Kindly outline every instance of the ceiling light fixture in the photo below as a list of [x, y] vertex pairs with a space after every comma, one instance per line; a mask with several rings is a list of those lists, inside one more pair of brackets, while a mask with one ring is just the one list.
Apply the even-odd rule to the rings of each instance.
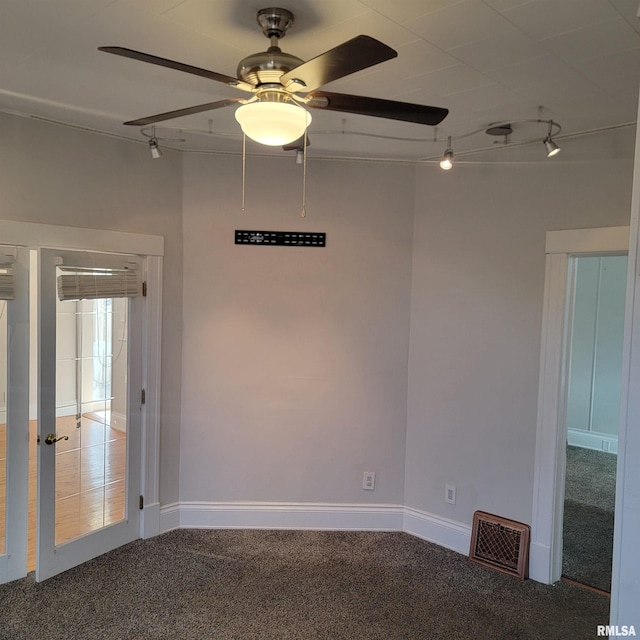
[[159, 145], [159, 141], [168, 142], [173, 142], [178, 143], [187, 141], [182, 137], [158, 137], [156, 134], [156, 129], [155, 125], [150, 127], [144, 127], [140, 129], [140, 133], [145, 137], [149, 139], [148, 144], [152, 158], [157, 159], [162, 157], [163, 153]]
[[258, 95], [258, 100], [247, 103], [237, 109], [235, 115], [245, 135], [258, 143], [270, 146], [280, 146], [294, 142], [303, 136], [312, 119], [308, 111], [301, 106], [291, 101], [288, 95], [282, 91], [270, 90]]
[[561, 148], [554, 142], [551, 136], [552, 128], [555, 123], [551, 119], [548, 123], [548, 130], [547, 137], [543, 141], [544, 146], [548, 157], [552, 157], [556, 155], [560, 152]]
[[[503, 146], [530, 144], [534, 142], [537, 144], [540, 139], [539, 137], [519, 140], [513, 143], [512, 136], [515, 130], [513, 125], [542, 124], [547, 125], [547, 134], [542, 141], [545, 148], [547, 157], [553, 157], [561, 151], [560, 146], [553, 140], [552, 136], [558, 136], [562, 129], [561, 125], [553, 120], [539, 119], [525, 119], [516, 121], [492, 123], [487, 127], [481, 128], [456, 136], [456, 140], [467, 138], [483, 132], [492, 137], [503, 137]], [[453, 165], [452, 136], [448, 138], [447, 148], [440, 162], [440, 167], [445, 170], [451, 169]], [[458, 156], [472, 154], [489, 149], [480, 149], [458, 150]], [[538, 107], [539, 115], [543, 107]], [[433, 142], [440, 141], [434, 137]]]
[[453, 157], [454, 155], [452, 147], [452, 138], [450, 135], [448, 138], [447, 147], [442, 158], [440, 162], [440, 167], [444, 170], [450, 170], [453, 166]]
[[149, 140], [149, 146], [152, 158], [157, 159], [162, 157], [162, 152], [158, 144], [158, 140], [154, 137]]
[[152, 129], [151, 136], [148, 145], [149, 143], [150, 152], [153, 159], [157, 159], [162, 157], [162, 152], [159, 146], [155, 131], [155, 125]]
[[[554, 126], [557, 127], [556, 135], [560, 133], [561, 129], [560, 125], [559, 125], [552, 120], [547, 121], [548, 127], [547, 136], [542, 140], [546, 153], [547, 157], [552, 157], [556, 155], [560, 152], [560, 147], [552, 140], [552, 131]], [[538, 122], [545, 122], [542, 118], [542, 113], [544, 108], [542, 105], [538, 107]]]

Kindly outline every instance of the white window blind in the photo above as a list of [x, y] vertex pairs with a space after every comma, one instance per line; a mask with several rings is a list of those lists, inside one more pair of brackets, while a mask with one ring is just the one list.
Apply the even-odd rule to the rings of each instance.
[[5, 267], [0, 267], [0, 300], [12, 300], [15, 298], [14, 281], [14, 276], [11, 268]]
[[57, 277], [57, 290], [59, 300], [101, 299], [108, 298], [133, 297], [141, 295], [141, 286], [135, 270], [82, 269], [68, 273], [63, 273]]
[[15, 297], [15, 287], [13, 270], [13, 266], [16, 256], [16, 247], [4, 245], [0, 247], [0, 300], [13, 300]]

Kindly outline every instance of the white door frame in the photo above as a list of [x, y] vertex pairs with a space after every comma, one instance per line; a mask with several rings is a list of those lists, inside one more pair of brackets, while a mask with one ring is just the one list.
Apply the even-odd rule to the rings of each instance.
[[[147, 257], [147, 299], [146, 310], [143, 320], [143, 338], [144, 350], [142, 367], [143, 383], [146, 393], [146, 403], [143, 408], [142, 447], [140, 488], [145, 503], [140, 517], [140, 537], [148, 538], [160, 533], [159, 476], [160, 387], [162, 286], [162, 270], [164, 250], [164, 238], [160, 236], [114, 231], [0, 220], [0, 237], [3, 243], [31, 249], [49, 248], [137, 255]], [[21, 525], [14, 516], [12, 524], [7, 513], [7, 552], [13, 559], [7, 579], [17, 579], [26, 575], [26, 537], [18, 533]], [[28, 447], [23, 447], [23, 459], [15, 463], [13, 469], [28, 468]], [[20, 357], [23, 363], [29, 363], [28, 343]], [[28, 426], [28, 407], [26, 418]], [[28, 336], [28, 325], [25, 330]]]
[[[552, 231], [546, 234], [546, 265], [540, 366], [537, 429], [534, 480], [534, 492], [529, 574], [532, 579], [548, 584], [559, 581], [562, 570], [562, 520], [563, 516], [566, 434], [565, 430], [567, 349], [566, 338], [568, 327], [567, 314], [569, 257], [575, 255], [625, 253], [629, 248], [629, 226], [604, 228]], [[621, 449], [623, 444], [621, 435], [619, 440]]]
[[27, 574], [28, 504], [28, 470], [29, 442], [29, 275], [29, 251], [18, 248], [13, 268], [16, 298], [7, 304], [7, 322], [9, 339], [7, 343], [7, 411], [6, 502], [5, 554], [0, 557], [0, 584], [17, 579]]

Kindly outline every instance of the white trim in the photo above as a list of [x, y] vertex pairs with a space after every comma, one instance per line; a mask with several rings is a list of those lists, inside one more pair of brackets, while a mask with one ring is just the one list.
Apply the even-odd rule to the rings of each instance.
[[[160, 533], [160, 524], [161, 520], [160, 513], [161, 511], [159, 503], [155, 503], [150, 505], [145, 504], [144, 508], [140, 515], [140, 537], [144, 539], [154, 537]], [[173, 529], [178, 527], [169, 527]]]
[[125, 433], [127, 429], [126, 419], [126, 415], [122, 413], [112, 411], [110, 415], [109, 427], [118, 431]]
[[181, 528], [248, 528], [334, 530], [369, 530], [402, 531], [403, 507], [396, 505], [328, 504], [308, 503], [234, 503], [182, 502], [180, 506], [180, 516], [179, 520]]
[[[531, 547], [536, 549], [531, 555], [529, 575], [535, 580], [549, 584], [560, 579], [561, 570], [561, 541], [560, 536], [563, 511], [560, 495], [564, 490], [564, 429], [560, 427], [564, 422], [565, 396], [563, 392], [566, 364], [563, 352], [566, 308], [568, 258], [566, 254], [547, 255], [546, 262], [545, 287], [541, 349], [534, 482], [534, 493], [531, 538]], [[560, 551], [554, 556], [551, 552], [558, 547]], [[562, 485], [561, 490], [557, 485], [558, 478]]]
[[0, 235], [3, 239], [3, 244], [12, 244], [37, 248], [51, 248], [83, 250], [124, 254], [131, 254], [155, 256], [164, 255], [164, 238], [160, 236], [136, 233], [63, 226], [5, 220], [0, 220]]
[[545, 254], [569, 254], [623, 252], [628, 251], [630, 229], [628, 225], [618, 227], [594, 228], [553, 231], [547, 232]]
[[401, 505], [377, 504], [261, 503], [175, 502], [160, 508], [160, 531], [164, 532], [179, 528], [214, 529], [244, 528], [249, 529], [353, 530], [362, 531], [402, 531], [468, 556], [471, 536], [471, 526]]
[[19, 248], [14, 268], [17, 290], [23, 292], [7, 305], [7, 321], [11, 339], [7, 341], [7, 385], [8, 401], [6, 455], [6, 522], [5, 555], [0, 557], [0, 582], [6, 582], [27, 576], [28, 502], [29, 472], [29, 355], [30, 346], [29, 325], [29, 252]]
[[615, 625], [619, 624], [640, 626], [640, 610], [638, 606], [640, 559], [637, 547], [640, 524], [640, 510], [637, 505], [640, 494], [640, 469], [638, 465], [640, 450], [640, 395], [637, 390], [640, 383], [640, 275], [640, 125], [636, 129], [635, 153], [631, 210], [631, 238], [628, 263], [626, 309], [623, 343], [623, 356], [620, 421], [618, 430], [619, 448], [617, 463], [617, 475], [610, 614], [610, 624]]
[[402, 531], [465, 555], [469, 553], [472, 530], [470, 526], [411, 508], [405, 506], [404, 511]]
[[562, 566], [562, 530], [566, 434], [565, 430], [566, 390], [566, 332], [570, 323], [566, 301], [568, 297], [569, 256], [573, 254], [596, 253], [626, 253], [628, 249], [629, 227], [548, 231], [546, 239], [546, 265], [541, 345], [534, 484], [530, 563], [529, 577], [537, 581], [550, 584], [560, 579]]
[[159, 512], [159, 533], [163, 533], [180, 528], [180, 505], [177, 501], [160, 507]]
[[179, 528], [216, 529], [243, 528], [339, 530], [402, 531], [404, 508], [400, 505], [378, 504], [284, 503], [181, 502], [163, 506], [160, 510], [161, 532]]
[[[145, 404], [143, 408], [142, 458], [141, 462], [143, 473], [141, 480], [141, 494], [144, 498], [145, 505], [159, 505], [160, 425], [162, 330], [162, 317], [163, 257], [151, 256], [147, 258], [147, 284], [146, 313], [143, 322], [143, 341], [146, 346], [144, 357], [142, 374], [145, 391]], [[140, 533], [141, 537], [148, 538], [158, 534], [161, 530], [160, 525], [160, 508], [149, 510], [145, 507]]]
[[618, 453], [618, 439], [616, 435], [612, 435], [584, 430], [574, 429], [567, 429], [567, 443], [570, 445], [597, 451], [601, 451], [614, 454]]

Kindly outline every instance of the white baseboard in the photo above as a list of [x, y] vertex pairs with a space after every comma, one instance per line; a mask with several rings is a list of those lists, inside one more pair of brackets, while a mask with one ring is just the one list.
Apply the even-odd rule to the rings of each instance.
[[121, 432], [126, 432], [126, 415], [118, 412], [111, 411], [110, 420], [110, 427], [117, 430]]
[[386, 531], [402, 531], [465, 555], [468, 555], [471, 536], [471, 527], [458, 522], [399, 505], [376, 504], [372, 505], [353, 504], [277, 503], [231, 503], [184, 502], [168, 504], [160, 508], [160, 533], [179, 528], [211, 529], [246, 528], [329, 530]]
[[293, 503], [230, 503], [184, 502], [177, 505], [170, 505], [161, 509], [161, 527], [179, 528], [265, 528], [274, 529], [363, 530], [402, 531], [403, 507], [395, 505], [384, 505]]
[[159, 533], [163, 533], [169, 531], [180, 528], [180, 505], [177, 501], [160, 507], [159, 520]]
[[420, 538], [465, 555], [469, 553], [471, 534], [471, 527], [467, 525], [404, 506], [403, 531]]
[[149, 505], [145, 505], [140, 515], [140, 534], [141, 538], [145, 539], [153, 537], [157, 535], [161, 532], [161, 528], [160, 504], [158, 503]]
[[618, 454], [618, 440], [617, 436], [613, 435], [598, 433], [576, 429], [567, 429], [567, 441], [569, 445], [600, 451]]

